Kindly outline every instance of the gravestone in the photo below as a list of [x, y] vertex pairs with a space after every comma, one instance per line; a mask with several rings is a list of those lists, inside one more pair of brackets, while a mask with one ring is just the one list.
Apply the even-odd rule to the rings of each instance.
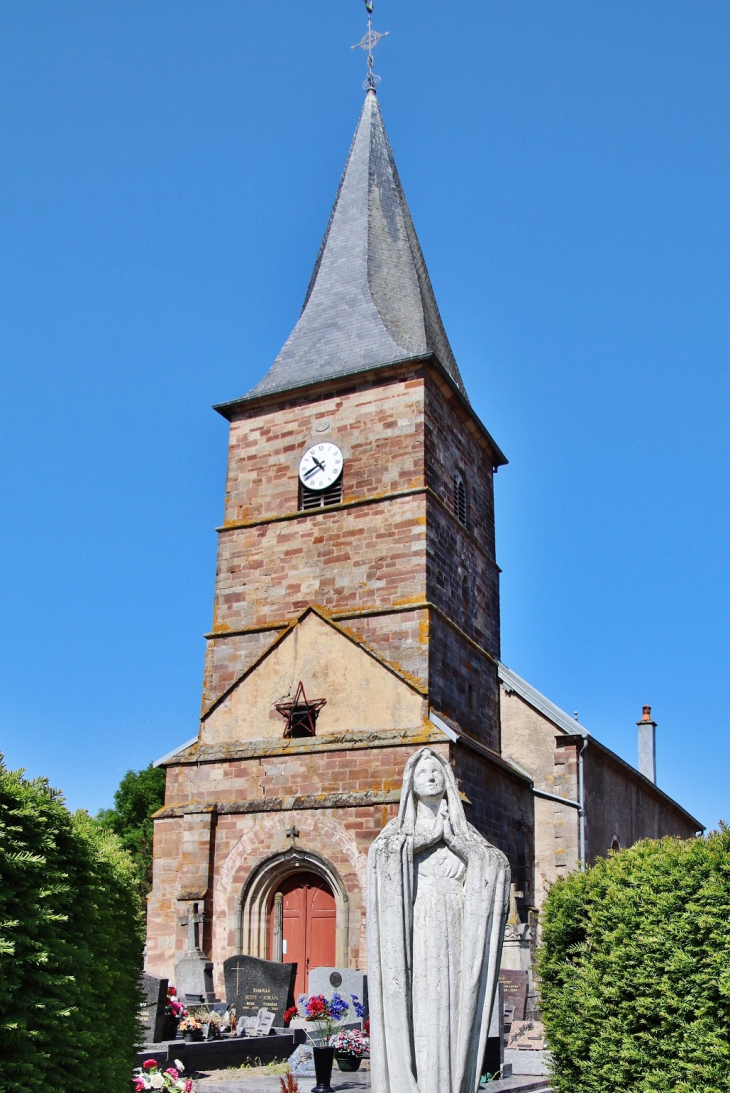
[[366, 1016], [368, 1011], [367, 998], [367, 976], [363, 973], [354, 969], [329, 967], [318, 967], [310, 970], [309, 977], [309, 995], [324, 995], [326, 999], [331, 999], [334, 993], [339, 993], [344, 1000], [350, 1005], [350, 1010], [346, 1017], [347, 1022], [357, 1020], [357, 1016], [352, 1005], [351, 995], [355, 995], [365, 1008]]
[[249, 956], [235, 956], [224, 961], [224, 976], [227, 1005], [235, 1005], [237, 1017], [256, 1017], [261, 1008], [274, 1012], [274, 1024], [282, 1026], [284, 1013], [293, 1003], [293, 990], [297, 965], [268, 961]]
[[512, 1072], [511, 1068], [504, 1060], [504, 985], [500, 982], [497, 986], [491, 1014], [482, 1072], [492, 1079], [510, 1077]]
[[213, 985], [213, 964], [201, 951], [189, 952], [184, 953], [176, 959], [175, 965], [176, 987], [181, 1000], [188, 1005], [199, 1005], [215, 1002], [215, 995]]
[[506, 969], [501, 969], [498, 982], [504, 986], [504, 998], [505, 1006], [514, 1006], [514, 1021], [522, 1021], [526, 1019], [526, 1007], [529, 988], [529, 972]]
[[264, 1036], [268, 1036], [273, 1025], [275, 1014], [265, 1008], [261, 1008], [255, 1017], [243, 1017], [239, 1018], [236, 1026], [236, 1035], [254, 1036], [259, 1037]]
[[141, 977], [141, 989], [145, 1000], [140, 1007], [140, 1021], [143, 1027], [145, 1043], [159, 1043], [163, 1038], [163, 1029], [167, 999], [168, 980], [160, 978], [143, 973]]

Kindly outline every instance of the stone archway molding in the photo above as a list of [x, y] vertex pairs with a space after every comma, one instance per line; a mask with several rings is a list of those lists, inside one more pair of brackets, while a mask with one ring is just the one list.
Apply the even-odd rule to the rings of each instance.
[[269, 904], [279, 886], [292, 875], [303, 872], [312, 873], [326, 881], [333, 893], [336, 909], [336, 961], [339, 966], [346, 966], [349, 931], [349, 896], [345, 885], [335, 866], [321, 855], [300, 848], [290, 848], [263, 861], [249, 877], [240, 895], [238, 903], [238, 931], [237, 946], [238, 952], [270, 959], [269, 946]]
[[[275, 884], [294, 871], [292, 854], [298, 854], [300, 863], [296, 869], [311, 870], [326, 879], [333, 891], [337, 909], [337, 961], [340, 966], [348, 966], [351, 895], [343, 878], [342, 866], [348, 863], [359, 887], [364, 906], [368, 858], [360, 850], [354, 837], [338, 820], [314, 810], [310, 812], [276, 813], [256, 816], [255, 822], [236, 842], [222, 863], [214, 886], [212, 956], [222, 990], [222, 969], [225, 958], [240, 952], [261, 956], [267, 953], [267, 916], [262, 909]], [[298, 844], [276, 853], [271, 848], [286, 846], [286, 829], [294, 821], [300, 830]], [[327, 857], [318, 851], [322, 845], [332, 849]], [[331, 853], [337, 851], [338, 865], [333, 864]]]

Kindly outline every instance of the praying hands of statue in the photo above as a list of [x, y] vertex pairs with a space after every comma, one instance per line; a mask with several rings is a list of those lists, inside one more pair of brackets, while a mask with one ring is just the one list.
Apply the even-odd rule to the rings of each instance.
[[448, 817], [448, 806], [445, 798], [442, 798], [437, 808], [422, 805], [418, 811], [415, 834], [414, 851], [419, 852], [446, 841], [446, 829], [448, 829], [449, 836], [453, 838], [453, 833]]
[[443, 826], [442, 833], [442, 837], [444, 842], [448, 848], [465, 862], [468, 862], [470, 855], [470, 845], [468, 840], [459, 835], [454, 832], [450, 819], [446, 799], [444, 798], [441, 803], [439, 810], [439, 817], [442, 821]]

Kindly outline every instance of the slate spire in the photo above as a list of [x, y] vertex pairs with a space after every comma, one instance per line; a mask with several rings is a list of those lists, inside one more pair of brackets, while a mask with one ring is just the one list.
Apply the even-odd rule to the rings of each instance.
[[297, 324], [266, 376], [248, 394], [247, 398], [283, 391], [401, 361], [433, 354], [464, 396], [464, 387], [442, 321], [388, 141], [374, 90], [368, 92], [334, 205]]

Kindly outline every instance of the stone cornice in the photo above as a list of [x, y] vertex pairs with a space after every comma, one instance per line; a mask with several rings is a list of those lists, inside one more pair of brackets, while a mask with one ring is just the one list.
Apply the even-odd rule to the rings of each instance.
[[[327, 617], [337, 623], [356, 620], [360, 618], [374, 617], [427, 610], [432, 611], [469, 644], [471, 648], [494, 664], [499, 661], [465, 631], [445, 612], [435, 604], [427, 600], [422, 600], [411, 603], [379, 608], [366, 608], [353, 611], [327, 613]], [[247, 628], [213, 631], [203, 635], [208, 640], [215, 640], [243, 636], [250, 634], [282, 631], [294, 625], [296, 621], [291, 619]]]
[[[194, 802], [184, 805], [164, 807], [154, 814], [153, 819], [158, 820], [182, 817], [188, 815], [214, 813], [220, 815], [299, 811], [322, 809], [371, 807], [380, 805], [399, 804], [402, 790], [398, 790], [346, 792], [311, 795], [257, 798], [231, 802], [202, 803]], [[464, 793], [460, 791], [459, 796], [464, 804], [471, 806], [472, 803]]]
[[429, 723], [420, 727], [404, 730], [347, 732], [310, 738], [286, 738], [280, 737], [237, 742], [230, 744], [196, 744], [174, 759], [170, 765], [196, 765], [202, 763], [256, 759], [282, 756], [404, 746], [415, 746], [444, 742], [444, 734]]
[[255, 528], [277, 523], [303, 519], [309, 519], [341, 511], [414, 496], [430, 492], [428, 487], [422, 486], [404, 490], [387, 492], [366, 497], [343, 502], [338, 504], [316, 509], [298, 510], [253, 520], [232, 521], [215, 528], [219, 534], [244, 528]]
[[[421, 727], [402, 730], [347, 732], [312, 738], [276, 738], [241, 741], [230, 744], [207, 745], [195, 744], [171, 759], [165, 766], [183, 766], [309, 754], [395, 747], [416, 747], [431, 744], [443, 744], [449, 740], [459, 743], [522, 781], [532, 782], [531, 777], [487, 745], [459, 729], [455, 730], [449, 725], [453, 735], [448, 736], [429, 719]], [[213, 810], [216, 806], [201, 803], [196, 810], [200, 812]]]
[[474, 534], [458, 520], [449, 505], [429, 486], [421, 486], [404, 490], [387, 492], [363, 498], [347, 501], [317, 509], [299, 510], [254, 520], [231, 521], [216, 528], [218, 534], [243, 529], [252, 529], [273, 524], [303, 519], [310, 519], [345, 510], [421, 495], [436, 503], [472, 544], [487, 563], [501, 573], [501, 569], [480, 543]]
[[204, 803], [193, 802], [184, 805], [164, 807], [154, 814], [154, 820], [168, 819], [211, 812], [218, 814], [239, 814], [294, 811], [320, 809], [367, 807], [386, 804], [398, 803], [400, 799], [400, 790], [382, 792], [369, 791], [280, 797], [276, 796], [228, 802]]

